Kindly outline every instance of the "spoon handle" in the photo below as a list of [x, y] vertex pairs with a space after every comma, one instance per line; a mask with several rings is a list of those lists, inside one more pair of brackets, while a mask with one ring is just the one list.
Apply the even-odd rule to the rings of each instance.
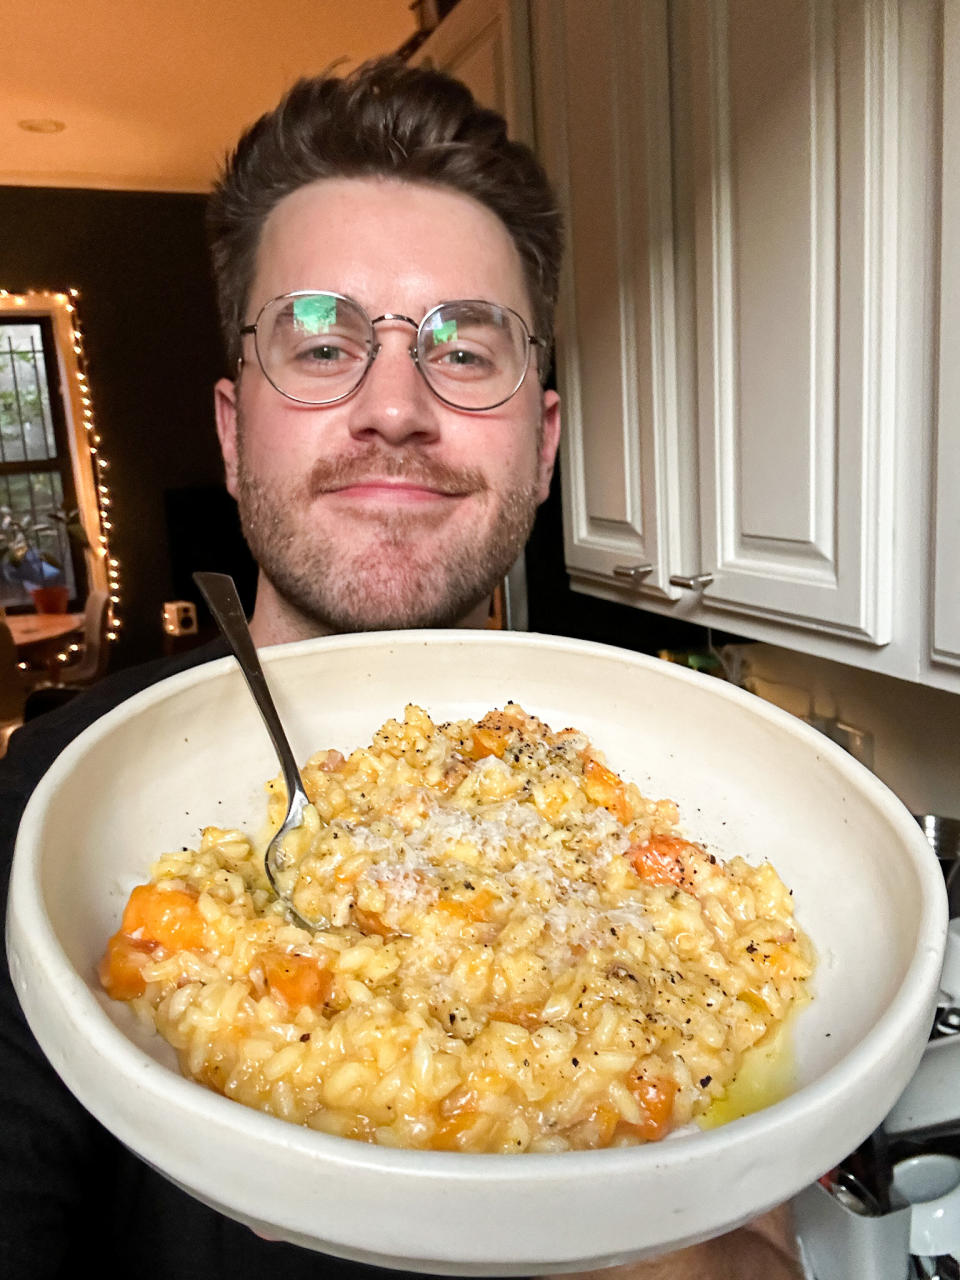
[[229, 575], [198, 571], [192, 576], [204, 597], [222, 633], [230, 645], [264, 722], [280, 762], [290, 803], [297, 797], [306, 800], [298, 768], [268, 687], [234, 582]]

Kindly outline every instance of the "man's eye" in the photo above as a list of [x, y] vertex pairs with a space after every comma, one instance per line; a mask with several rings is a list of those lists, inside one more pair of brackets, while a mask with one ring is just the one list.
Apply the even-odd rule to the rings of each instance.
[[291, 353], [289, 360], [308, 373], [337, 373], [344, 372], [348, 366], [363, 358], [364, 353], [343, 342], [316, 342], [298, 347]]
[[436, 351], [431, 358], [431, 363], [439, 367], [445, 372], [454, 372], [461, 371], [475, 373], [487, 372], [491, 366], [490, 360], [479, 352], [463, 348], [453, 348], [447, 347]]
[[327, 344], [308, 347], [299, 353], [298, 358], [308, 362], [327, 363], [332, 363], [344, 358], [345, 352], [340, 348]]

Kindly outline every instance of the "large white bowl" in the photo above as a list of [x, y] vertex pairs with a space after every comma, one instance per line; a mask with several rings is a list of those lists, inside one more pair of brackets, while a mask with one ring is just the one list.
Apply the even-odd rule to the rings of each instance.
[[138, 695], [91, 727], [58, 758], [28, 805], [17, 844], [8, 917], [8, 947], [17, 991], [39, 1042], [71, 1090], [124, 1143], [190, 1193], [264, 1234], [349, 1258], [428, 1272], [502, 1275], [580, 1269], [633, 1260], [717, 1234], [786, 1199], [850, 1152], [881, 1121], [916, 1067], [931, 1024], [946, 928], [946, 904], [938, 865], [918, 827], [892, 794], [845, 753], [797, 720], [722, 682], [607, 646], [536, 636], [455, 631], [391, 633], [326, 639], [264, 651], [264, 663], [298, 759], [325, 745], [352, 749], [412, 700], [440, 719], [474, 716], [511, 698], [555, 727], [579, 726], [646, 794], [677, 799], [688, 831], [724, 856], [769, 857], [795, 893], [797, 915], [819, 951], [814, 1000], [795, 1021], [796, 1089], [784, 1102], [718, 1129], [633, 1149], [541, 1155], [487, 1156], [389, 1150], [328, 1136], [246, 1109], [180, 1077], [166, 1045], [136, 1029], [128, 1010], [100, 993], [95, 967], [130, 890], [160, 852], [192, 842], [207, 823], [263, 823], [263, 783], [277, 771], [268, 740], [232, 658], [184, 673]]

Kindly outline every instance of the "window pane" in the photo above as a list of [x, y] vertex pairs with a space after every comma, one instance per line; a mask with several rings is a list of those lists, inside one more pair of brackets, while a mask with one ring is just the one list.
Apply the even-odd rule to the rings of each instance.
[[63, 525], [50, 517], [50, 510], [61, 507], [63, 499], [61, 478], [57, 473], [27, 471], [19, 474], [0, 477], [0, 505], [10, 508], [15, 520], [28, 524], [26, 536], [30, 550], [25, 560], [18, 566], [5, 563], [0, 567], [0, 605], [7, 607], [31, 603], [27, 586], [63, 582], [69, 587], [71, 598], [77, 593], [69, 540]]
[[0, 461], [8, 462], [54, 458], [56, 451], [40, 324], [20, 323], [0, 325]]
[[[75, 428], [60, 392], [60, 372], [56, 356], [57, 328], [52, 316], [17, 313], [9, 308], [0, 308], [0, 474], [0, 505], [10, 508], [18, 524], [23, 525], [27, 550], [22, 559], [11, 563], [2, 553], [7, 539], [0, 543], [0, 605], [29, 608], [31, 602], [27, 586], [65, 584], [76, 607], [82, 605], [87, 591], [86, 560], [73, 545], [63, 521], [54, 520], [50, 512], [76, 506], [67, 433]], [[70, 352], [64, 352], [64, 359], [70, 364]]]

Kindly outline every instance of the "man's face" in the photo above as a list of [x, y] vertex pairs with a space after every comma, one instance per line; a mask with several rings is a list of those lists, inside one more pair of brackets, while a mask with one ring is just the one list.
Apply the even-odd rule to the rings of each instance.
[[[546, 497], [560, 428], [556, 394], [540, 390], [534, 359], [519, 392], [499, 408], [478, 413], [455, 410], [434, 397], [409, 355], [414, 330], [401, 322], [383, 322], [376, 327], [381, 349], [361, 386], [345, 400], [329, 406], [303, 406], [284, 397], [263, 377], [250, 336], [244, 338], [244, 365], [238, 381], [217, 384], [217, 417], [229, 491], [238, 499], [245, 535], [262, 570], [255, 622], [258, 642], [277, 642], [319, 632], [453, 625], [467, 618], [508, 570], [526, 542], [537, 505]], [[304, 288], [343, 294], [359, 302], [372, 318], [389, 312], [419, 319], [439, 301], [481, 299], [510, 306], [533, 327], [519, 254], [501, 221], [476, 201], [445, 189], [387, 179], [327, 179], [299, 190], [278, 203], [264, 226], [245, 321], [252, 324], [265, 301]]]

